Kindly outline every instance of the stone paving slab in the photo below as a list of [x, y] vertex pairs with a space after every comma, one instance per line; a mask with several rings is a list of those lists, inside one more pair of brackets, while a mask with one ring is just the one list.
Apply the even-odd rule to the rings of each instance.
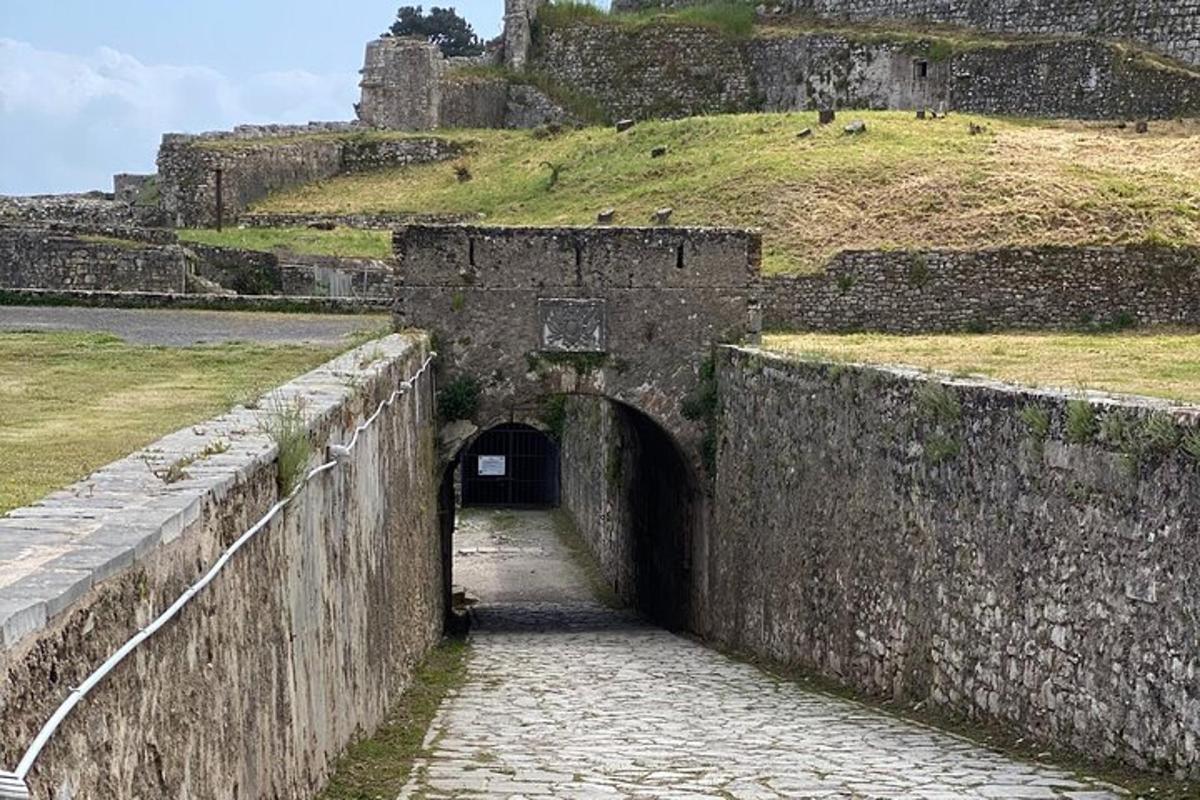
[[640, 621], [634, 616], [567, 593], [560, 599], [494, 601], [496, 596], [511, 597], [511, 590], [497, 588], [496, 575], [511, 575], [515, 548], [524, 560], [535, 541], [542, 541], [542, 553], [533, 582], [544, 588], [558, 584], [544, 573], [583, 581], [545, 514], [522, 512], [520, 530], [484, 531], [477, 515], [456, 543], [456, 581], [482, 596], [472, 635], [466, 684], [443, 703], [426, 736], [425, 749], [401, 798], [562, 798], [566, 799], [647, 798], [774, 800], [781, 798], [1008, 798], [1094, 800], [1120, 797], [1121, 791], [1053, 767], [1017, 761], [951, 734], [899, 719], [854, 702], [813, 692]]

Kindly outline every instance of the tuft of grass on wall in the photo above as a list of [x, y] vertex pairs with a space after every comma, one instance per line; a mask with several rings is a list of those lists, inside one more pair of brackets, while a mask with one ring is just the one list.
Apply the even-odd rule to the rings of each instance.
[[1186, 455], [1194, 461], [1200, 463], [1200, 429], [1194, 429], [1182, 437], [1181, 448], [1185, 455]]
[[1097, 432], [1097, 423], [1095, 411], [1091, 403], [1085, 400], [1076, 399], [1068, 402], [1064, 432], [1066, 440], [1074, 444], [1086, 444], [1092, 441]]
[[439, 417], [445, 422], [460, 420], [469, 420], [474, 416], [479, 406], [482, 389], [479, 383], [475, 378], [463, 375], [457, 378], [439, 389], [437, 395], [437, 402]]
[[286, 496], [299, 486], [304, 479], [313, 450], [302, 404], [295, 401], [286, 401], [278, 397], [273, 397], [268, 402], [266, 415], [262, 422], [262, 429], [270, 437], [277, 447], [277, 478], [280, 497]]

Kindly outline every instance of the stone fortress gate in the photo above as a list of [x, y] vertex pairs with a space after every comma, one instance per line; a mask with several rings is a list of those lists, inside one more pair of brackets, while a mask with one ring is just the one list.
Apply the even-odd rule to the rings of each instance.
[[685, 419], [680, 405], [698, 386], [702, 364], [716, 343], [740, 341], [752, 330], [753, 292], [761, 261], [761, 237], [755, 232], [728, 229], [666, 228], [552, 228], [413, 225], [397, 230], [394, 239], [397, 262], [395, 321], [398, 329], [419, 328], [432, 332], [444, 366], [440, 384], [473, 378], [481, 383], [481, 404], [473, 422], [484, 429], [503, 421], [535, 419], [543, 399], [554, 394], [598, 394], [643, 413], [669, 433], [693, 464], [698, 464], [703, 430], [696, 421]]

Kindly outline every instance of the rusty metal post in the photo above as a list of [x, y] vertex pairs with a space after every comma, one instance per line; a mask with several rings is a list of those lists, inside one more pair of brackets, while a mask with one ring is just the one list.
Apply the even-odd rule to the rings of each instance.
[[221, 232], [223, 225], [223, 199], [222, 184], [223, 170], [218, 167], [215, 171], [216, 214], [216, 229]]

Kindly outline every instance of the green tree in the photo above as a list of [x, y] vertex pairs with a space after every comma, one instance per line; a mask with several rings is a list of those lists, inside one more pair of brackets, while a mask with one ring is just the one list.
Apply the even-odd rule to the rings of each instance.
[[428, 14], [424, 13], [422, 6], [404, 6], [399, 9], [396, 20], [389, 29], [390, 35], [421, 37], [432, 43], [437, 44], [446, 57], [480, 55], [484, 50], [482, 42], [465, 19], [457, 14], [453, 7], [446, 8], [432, 7]]

